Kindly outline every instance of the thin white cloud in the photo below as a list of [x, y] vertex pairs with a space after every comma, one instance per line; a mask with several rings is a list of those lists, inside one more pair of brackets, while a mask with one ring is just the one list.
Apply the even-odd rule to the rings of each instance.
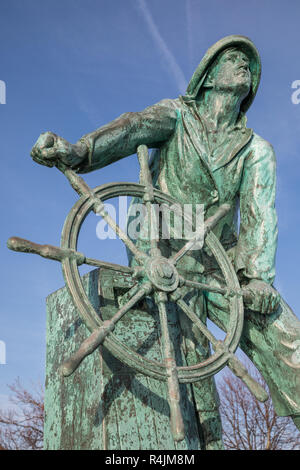
[[156, 45], [164, 58], [164, 59], [171, 74], [175, 81], [180, 93], [184, 92], [187, 86], [187, 82], [185, 78], [184, 74], [167, 45], [160, 33], [148, 8], [147, 4], [145, 0], [138, 0], [138, 4], [141, 11], [144, 19], [148, 27], [150, 33]]
[[193, 45], [192, 24], [193, 26], [192, 17], [193, 17], [191, 4], [190, 0], [186, 0], [186, 14], [187, 32], [187, 36], [188, 54], [190, 71], [192, 70], [193, 60]]

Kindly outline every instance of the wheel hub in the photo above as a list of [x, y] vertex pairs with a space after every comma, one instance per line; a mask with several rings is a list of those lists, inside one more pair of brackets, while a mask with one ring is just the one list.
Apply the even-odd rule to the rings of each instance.
[[175, 267], [172, 262], [167, 259], [163, 257], [157, 257], [148, 261], [146, 268], [146, 272], [147, 276], [153, 285], [158, 289], [163, 291], [170, 292], [174, 291], [178, 287], [179, 281], [179, 276], [177, 271]]

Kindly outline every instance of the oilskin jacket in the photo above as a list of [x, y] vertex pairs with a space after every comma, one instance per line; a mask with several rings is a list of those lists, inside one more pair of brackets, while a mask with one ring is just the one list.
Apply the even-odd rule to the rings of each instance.
[[[174, 100], [164, 100], [140, 112], [123, 114], [117, 119], [82, 138], [89, 150], [88, 157], [77, 170], [82, 173], [98, 169], [136, 152], [138, 145], [144, 144], [154, 149], [151, 165], [154, 184], [164, 192], [171, 195], [180, 203], [197, 203], [205, 205], [205, 217], [211, 216], [223, 202], [230, 203], [231, 210], [213, 230], [229, 254], [242, 283], [251, 279], [260, 279], [272, 285], [275, 275], [275, 259], [277, 240], [277, 220], [275, 208], [276, 162], [272, 146], [246, 126], [246, 117], [241, 114], [236, 126], [219, 148], [210, 146], [204, 119], [199, 115], [194, 101], [181, 97]], [[268, 316], [245, 309], [245, 323], [240, 345], [262, 374], [269, 388], [275, 409], [279, 416], [292, 416], [300, 430], [300, 373], [299, 354], [300, 322], [282, 298], [278, 311]], [[208, 293], [206, 301], [207, 316], [225, 331], [229, 320], [224, 298], [218, 294]], [[217, 275], [212, 272], [206, 282], [218, 284]], [[214, 397], [213, 380], [208, 385], [210, 399]], [[203, 264], [196, 262], [194, 268], [203, 273]], [[240, 221], [238, 234], [238, 212], [240, 208]], [[203, 390], [199, 395], [199, 403], [202, 399]], [[195, 307], [199, 304], [195, 299]]]
[[[123, 114], [117, 119], [82, 138], [89, 150], [88, 158], [77, 169], [81, 174], [98, 169], [136, 152], [138, 145], [144, 144], [154, 149], [151, 165], [154, 183], [158, 188], [174, 197], [180, 203], [198, 203], [204, 205], [206, 218], [212, 215], [223, 202], [230, 203], [231, 210], [214, 230], [229, 255], [242, 282], [255, 278], [272, 284], [275, 276], [275, 259], [277, 240], [277, 220], [275, 208], [276, 163], [273, 148], [269, 143], [246, 127], [246, 117], [241, 114], [236, 126], [222, 145], [211, 149], [204, 120], [199, 114], [193, 101], [181, 97], [174, 100], [164, 100], [139, 112]], [[281, 416], [291, 415], [300, 429], [300, 364], [297, 358], [299, 353], [300, 322], [286, 303], [282, 300], [277, 312], [268, 316], [245, 309], [245, 324], [240, 346], [261, 372], [268, 385], [277, 414]], [[207, 297], [207, 314], [215, 323], [226, 331], [229, 319], [224, 299], [218, 294], [209, 293]], [[207, 282], [218, 284], [218, 280], [212, 272]], [[240, 208], [240, 222], [238, 234], [238, 212]], [[201, 263], [195, 263], [197, 272], [197, 264], [203, 269]]]
[[[204, 121], [198, 112], [194, 102], [187, 102], [182, 98], [174, 100], [164, 100], [140, 112], [124, 114], [111, 123], [81, 138], [89, 147], [89, 158], [78, 170], [83, 173], [97, 169], [135, 152], [138, 145], [145, 144], [149, 147], [159, 149], [153, 153], [151, 165], [155, 185], [164, 192], [171, 195], [181, 204], [204, 204], [205, 217], [211, 216], [223, 202], [230, 203], [231, 210], [215, 229], [215, 233], [223, 245], [227, 249], [236, 245], [234, 260], [236, 271], [246, 279], [256, 278], [272, 284], [275, 276], [275, 258], [277, 239], [277, 218], [274, 204], [275, 198], [276, 161], [272, 146], [266, 141], [247, 128], [245, 115], [241, 115], [237, 125], [227, 137], [222, 148], [210, 148]], [[238, 211], [240, 207], [240, 229], [238, 237], [237, 232]]]

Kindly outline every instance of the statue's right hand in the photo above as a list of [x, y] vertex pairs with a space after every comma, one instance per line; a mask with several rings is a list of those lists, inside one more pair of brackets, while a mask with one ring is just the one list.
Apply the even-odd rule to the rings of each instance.
[[85, 150], [82, 145], [73, 145], [64, 139], [51, 132], [46, 132], [41, 134], [31, 151], [31, 155], [34, 161], [45, 166], [52, 167], [60, 163], [68, 167], [73, 167], [79, 164], [83, 159], [85, 155]]

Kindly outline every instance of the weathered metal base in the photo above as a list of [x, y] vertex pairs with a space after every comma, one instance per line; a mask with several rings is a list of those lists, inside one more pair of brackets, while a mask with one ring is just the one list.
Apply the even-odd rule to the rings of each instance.
[[[167, 393], [166, 383], [155, 380], [136, 373], [111, 356], [109, 352], [102, 346], [102, 354], [94, 353], [83, 362], [74, 374], [66, 378], [60, 374], [59, 367], [80, 345], [89, 333], [77, 314], [66, 288], [62, 288], [47, 297], [47, 343], [45, 409], [45, 431], [44, 444], [46, 449], [150, 450], [200, 450], [201, 444], [191, 385], [181, 385], [182, 411], [186, 433], [185, 440], [176, 443], [172, 436], [169, 419], [169, 407], [166, 399]], [[118, 324], [114, 334], [127, 345], [150, 359], [162, 361], [159, 340], [159, 325], [157, 312], [145, 301], [126, 315]], [[105, 320], [116, 312], [119, 299], [126, 290], [126, 275], [104, 271], [95, 270], [83, 277], [84, 287], [92, 304]], [[181, 340], [175, 311], [168, 313], [171, 334], [175, 343], [180, 346]], [[177, 351], [177, 364], [184, 364], [183, 354], [178, 346]]]

